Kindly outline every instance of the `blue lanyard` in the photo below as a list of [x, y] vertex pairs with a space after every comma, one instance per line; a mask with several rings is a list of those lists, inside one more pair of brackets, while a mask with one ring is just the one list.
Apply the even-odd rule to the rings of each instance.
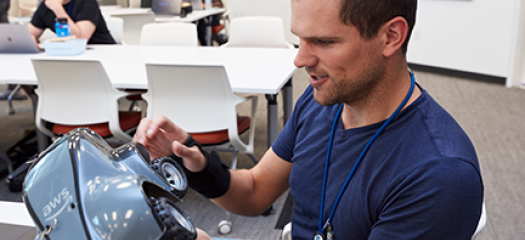
[[387, 126], [396, 116], [406, 104], [412, 94], [414, 88], [415, 82], [414, 76], [412, 72], [409, 72], [411, 77], [411, 85], [410, 89], [405, 98], [402, 102], [392, 114], [383, 124], [377, 132], [373, 136], [367, 144], [361, 153], [353, 167], [344, 184], [340, 190], [332, 209], [328, 219], [327, 220], [325, 225], [323, 225], [322, 217], [323, 218], [324, 201], [326, 193], [326, 189], [329, 161], [331, 157], [331, 152], [334, 135], [337, 124], [344, 105], [345, 104], [341, 104], [335, 117], [333, 123], [328, 146], [325, 166], [323, 178], [322, 195], [320, 210], [319, 225], [318, 232], [323, 233], [326, 228], [331, 224], [336, 209], [339, 203], [341, 197], [348, 185], [353, 175], [364, 156], [372, 144]]

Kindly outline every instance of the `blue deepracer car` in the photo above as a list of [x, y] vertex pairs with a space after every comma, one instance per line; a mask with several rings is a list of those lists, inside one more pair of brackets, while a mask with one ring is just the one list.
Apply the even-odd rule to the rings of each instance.
[[92, 130], [80, 128], [72, 131], [60, 138], [38, 156], [29, 170], [25, 179], [23, 197], [26, 206], [37, 227], [37, 239], [60, 240], [127, 240], [131, 239], [150, 240], [159, 240], [196, 239], [196, 230], [186, 215], [175, 205], [187, 192], [187, 181], [184, 172], [178, 163], [169, 157], [159, 158], [150, 163], [148, 151], [138, 143], [132, 142], [114, 149]]

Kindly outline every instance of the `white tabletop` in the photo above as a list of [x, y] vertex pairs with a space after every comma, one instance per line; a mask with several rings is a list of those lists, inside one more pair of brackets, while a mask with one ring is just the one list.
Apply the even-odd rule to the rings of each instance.
[[[206, 10], [194, 10], [189, 14], [186, 15], [186, 17], [182, 18], [179, 16], [172, 16], [160, 15], [155, 17], [155, 21], [160, 22], [168, 22], [172, 21], [179, 22], [193, 22], [199, 20], [208, 16], [222, 13], [227, 10], [223, 8], [213, 8]], [[130, 14], [142, 14], [146, 13], [151, 12], [151, 8], [108, 8], [106, 9], [101, 9], [104, 15], [114, 16]]]
[[32, 66], [31, 59], [89, 60], [96, 60], [101, 62], [114, 86], [123, 89], [147, 89], [147, 77], [145, 67], [145, 63], [204, 65], [224, 65], [229, 78], [233, 91], [239, 93], [272, 94], [277, 94], [283, 86], [292, 76], [296, 69], [292, 62], [297, 53], [296, 49], [243, 48], [190, 47], [100, 45], [91, 45], [84, 54], [76, 56], [49, 56], [45, 53], [35, 54], [0, 54], [0, 83], [6, 83], [30, 85], [37, 85], [36, 77]]
[[12, 224], [13, 225], [34, 226], [34, 223], [28, 212], [26, 207], [23, 203], [17, 202], [8, 202], [0, 201], [0, 223]]

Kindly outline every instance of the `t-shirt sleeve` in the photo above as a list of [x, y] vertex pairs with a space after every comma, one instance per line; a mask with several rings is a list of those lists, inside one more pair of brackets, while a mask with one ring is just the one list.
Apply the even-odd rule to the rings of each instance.
[[45, 5], [45, 3], [43, 0], [39, 5], [37, 9], [34, 13], [32, 18], [30, 22], [34, 26], [41, 29], [46, 29], [47, 27], [44, 20], [44, 16], [47, 10], [48, 10]]
[[96, 1], [94, 0], [83, 0], [82, 3], [77, 6], [75, 6], [79, 8], [77, 14], [72, 18], [76, 21], [75, 22], [88, 20], [89, 21], [90, 21], [97, 26], [101, 16], [98, 12], [99, 10], [100, 12], [99, 7]]
[[440, 158], [427, 161], [411, 172], [401, 181], [393, 184], [393, 190], [386, 199], [377, 221], [374, 225], [370, 234], [368, 240], [393, 239], [424, 239], [428, 240], [437, 239], [470, 239], [478, 224], [483, 200], [483, 187], [480, 174], [475, 166], [468, 162], [457, 158]]
[[290, 162], [292, 161], [297, 127], [299, 120], [300, 115], [304, 107], [306, 98], [312, 94], [312, 89], [310, 85], [305, 91], [299, 98], [296, 103], [293, 111], [289, 119], [272, 145], [272, 150], [281, 158], [285, 160]]

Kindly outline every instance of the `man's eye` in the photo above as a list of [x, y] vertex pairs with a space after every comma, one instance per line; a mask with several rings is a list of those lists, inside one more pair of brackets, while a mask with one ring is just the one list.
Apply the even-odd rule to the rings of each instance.
[[320, 45], [326, 46], [331, 44], [332, 43], [334, 42], [330, 41], [322, 40], [318, 39], [320, 40], [316, 40], [316, 43]]

